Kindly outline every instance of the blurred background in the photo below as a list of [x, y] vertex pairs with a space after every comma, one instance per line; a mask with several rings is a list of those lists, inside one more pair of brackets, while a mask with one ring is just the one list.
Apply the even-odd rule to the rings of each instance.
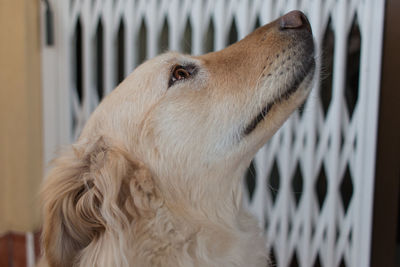
[[315, 38], [317, 69], [312, 92], [308, 100], [257, 154], [244, 178], [245, 203], [264, 228], [274, 267], [327, 267], [400, 266], [399, 192], [400, 186], [400, 90], [399, 85], [400, 11], [400, 2], [395, 0], [116, 0], [0, 0], [0, 266], [33, 266], [40, 256], [40, 236], [41, 220], [38, 192], [49, 162], [61, 146], [70, 144], [76, 139], [89, 116], [99, 102], [141, 62], [169, 49], [197, 55], [221, 49], [239, 40], [255, 29], [294, 9], [302, 10], [309, 18]]

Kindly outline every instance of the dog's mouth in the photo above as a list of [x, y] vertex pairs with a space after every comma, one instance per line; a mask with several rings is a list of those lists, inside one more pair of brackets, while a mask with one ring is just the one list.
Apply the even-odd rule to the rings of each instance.
[[303, 60], [302, 68], [293, 75], [292, 78], [281, 91], [282, 93], [266, 104], [258, 114], [258, 115], [253, 118], [249, 124], [245, 127], [243, 132], [244, 136], [246, 136], [253, 132], [257, 127], [265, 118], [273, 106], [289, 99], [291, 95], [295, 93], [299, 88], [302, 83], [308, 75], [314, 72], [315, 66], [315, 61], [313, 56]]

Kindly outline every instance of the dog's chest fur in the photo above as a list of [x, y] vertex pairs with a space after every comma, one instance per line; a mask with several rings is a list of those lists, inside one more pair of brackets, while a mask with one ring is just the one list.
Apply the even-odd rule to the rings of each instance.
[[[113, 239], [113, 235], [104, 235], [100, 246], [109, 247], [108, 252], [113, 247], [114, 252], [120, 252], [120, 259], [127, 255], [126, 262], [119, 262], [123, 266], [161, 266], [170, 267], [205, 266], [252, 266], [256, 267], [267, 266], [267, 256], [265, 246], [265, 241], [254, 218], [242, 210], [235, 225], [206, 221], [191, 220], [191, 221], [174, 218], [170, 212], [162, 207], [152, 219], [135, 224], [127, 233], [133, 236], [126, 246], [126, 250], [118, 248], [120, 240]], [[116, 264], [103, 262], [110, 259], [109, 255], [92, 255], [83, 253], [85, 259], [81, 258], [81, 266], [94, 260], [102, 264]], [[96, 249], [90, 249], [87, 251], [96, 251]]]

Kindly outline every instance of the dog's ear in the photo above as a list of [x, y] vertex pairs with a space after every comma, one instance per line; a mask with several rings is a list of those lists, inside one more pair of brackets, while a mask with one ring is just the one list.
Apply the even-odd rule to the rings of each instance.
[[53, 162], [54, 166], [45, 181], [41, 194], [43, 201], [44, 220], [42, 241], [46, 258], [50, 266], [72, 266], [79, 252], [93, 242], [99, 239], [105, 230], [115, 235], [122, 234], [128, 226], [138, 220], [151, 216], [160, 204], [160, 199], [149, 172], [141, 162], [132, 160], [124, 150], [112, 145], [102, 137], [92, 145], [84, 145], [70, 149]]

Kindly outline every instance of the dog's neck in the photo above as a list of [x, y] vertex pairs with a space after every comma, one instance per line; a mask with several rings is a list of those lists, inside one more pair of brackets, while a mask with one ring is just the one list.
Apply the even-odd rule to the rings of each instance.
[[[236, 172], [229, 171], [230, 175], [229, 177], [224, 168], [217, 169], [209, 169], [201, 173], [199, 171], [195, 176], [187, 177], [187, 171], [185, 176], [165, 177], [157, 177], [156, 180], [160, 187], [161, 194], [170, 210], [178, 216], [186, 215], [191, 218], [197, 218], [202, 221], [205, 218], [210, 221], [214, 221], [219, 223], [230, 224], [234, 223], [238, 214], [242, 208], [242, 188], [243, 168], [238, 168]], [[169, 181], [174, 181], [174, 184], [169, 183]]]
[[[254, 251], [250, 251], [251, 244], [257, 244], [258, 250], [263, 251], [264, 241], [255, 219], [243, 209], [241, 201], [241, 187], [242, 175], [239, 171], [236, 177], [195, 177], [209, 184], [203, 192], [198, 190], [199, 184], [194, 183], [191, 188], [166, 188], [167, 184], [161, 183], [164, 187], [160, 189], [164, 204], [157, 212], [153, 221], [147, 225], [139, 236], [144, 235], [143, 240], [148, 240], [149, 251], [159, 247], [174, 247], [173, 251], [177, 253], [186, 253], [192, 257], [197, 266], [210, 266], [208, 259], [218, 260], [218, 256], [222, 259], [229, 257], [232, 261], [242, 263], [238, 266], [245, 266], [250, 255], [254, 256]], [[266, 258], [265, 254], [258, 253], [255, 258], [255, 262]], [[202, 250], [201, 256], [191, 252]], [[164, 261], [172, 257], [161, 257]], [[221, 183], [231, 185], [222, 187]], [[169, 265], [164, 262], [160, 262], [161, 265]], [[223, 179], [230, 179], [228, 183]], [[169, 177], [163, 177], [164, 181]], [[221, 261], [221, 265], [227, 262]]]

